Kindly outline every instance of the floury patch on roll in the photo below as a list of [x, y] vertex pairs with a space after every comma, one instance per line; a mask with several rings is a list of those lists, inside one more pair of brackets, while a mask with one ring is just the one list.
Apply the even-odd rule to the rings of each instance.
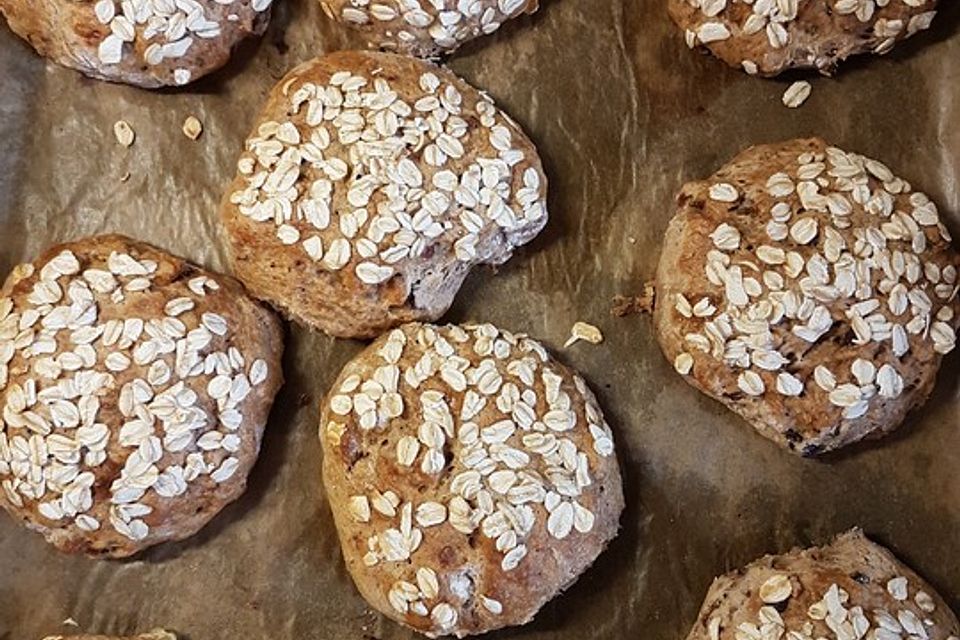
[[0, 11], [6, 18], [11, 29], [26, 40], [42, 55], [60, 64], [95, 78], [150, 88], [186, 84], [223, 66], [229, 58], [234, 47], [246, 37], [263, 33], [269, 21], [271, 0], [0, 0]]
[[575, 581], [616, 535], [624, 502], [613, 437], [594, 396], [580, 376], [554, 360], [537, 341], [487, 325], [443, 327], [414, 323], [392, 330], [347, 364], [330, 391], [323, 407], [320, 432], [324, 453], [323, 476], [348, 569], [369, 604], [389, 617], [430, 636], [477, 634], [530, 621], [542, 606]]
[[839, 63], [854, 54], [886, 54], [899, 42], [929, 28], [936, 15], [937, 0], [669, 0], [669, 11], [675, 22], [684, 30], [687, 44], [691, 47], [703, 46], [720, 59], [751, 74], [774, 76], [791, 69], [814, 69], [829, 75]]
[[117, 557], [128, 556], [154, 544], [189, 537], [244, 491], [247, 475], [256, 460], [270, 407], [281, 382], [282, 333], [276, 317], [248, 297], [237, 281], [208, 272], [147, 245], [119, 236], [99, 236], [51, 248], [33, 263], [17, 266], [0, 293], [0, 502], [8, 512], [64, 552]]
[[369, 46], [414, 56], [429, 58], [452, 52], [468, 41], [496, 32], [503, 23], [525, 13], [532, 14], [538, 9], [539, 0], [474, 0], [467, 2], [460, 0], [373, 0], [319, 0], [327, 16], [359, 31], [368, 41]]
[[361, 52], [338, 52], [306, 63], [293, 70], [272, 92], [238, 163], [239, 174], [223, 200], [222, 215], [227, 230], [236, 274], [256, 297], [266, 300], [295, 320], [339, 337], [373, 337], [404, 322], [438, 319], [448, 308], [473, 265], [505, 263], [516, 248], [532, 240], [546, 224], [546, 180], [536, 150], [517, 125], [495, 107], [491, 99], [442, 67], [398, 55]]
[[762, 558], [742, 569], [718, 578], [711, 587], [688, 640], [958, 640], [960, 625], [942, 598], [921, 578], [884, 548], [870, 541], [857, 529], [838, 537], [831, 545]]
[[960, 261], [934, 203], [879, 162], [832, 147], [817, 138], [749, 148], [706, 181], [686, 184], [678, 197], [679, 211], [669, 225], [658, 271], [655, 322], [662, 351], [689, 383], [720, 401], [749, 421], [760, 433], [792, 451], [810, 457], [895, 430], [910, 410], [923, 403], [932, 391], [943, 356], [955, 349], [960, 307], [957, 297]]

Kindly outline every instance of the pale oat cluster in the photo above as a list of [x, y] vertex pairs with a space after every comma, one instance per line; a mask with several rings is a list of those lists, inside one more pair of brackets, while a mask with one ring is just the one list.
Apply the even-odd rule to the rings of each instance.
[[[861, 606], [851, 606], [849, 594], [837, 584], [833, 583], [807, 611], [807, 620], [795, 628], [789, 628], [780, 614], [789, 604], [792, 597], [801, 595], [800, 578], [779, 572], [770, 577], [761, 587], [757, 595], [762, 603], [756, 622], [744, 622], [725, 636], [738, 640], [862, 640], [928, 640], [936, 623], [928, 616], [936, 611], [936, 605], [932, 596], [915, 585], [911, 585], [906, 577], [898, 576], [888, 581], [886, 588], [890, 596], [899, 604], [895, 607], [866, 610]], [[720, 640], [723, 630], [721, 617], [714, 617], [708, 623], [709, 640]], [[958, 640], [954, 635], [947, 640]]]
[[[848, 420], [864, 416], [872, 402], [896, 399], [905, 391], [899, 360], [924, 340], [939, 354], [949, 353], [956, 345], [953, 308], [958, 292], [957, 267], [932, 260], [928, 246], [934, 241], [951, 241], [934, 203], [878, 162], [830, 147], [825, 154], [803, 152], [794, 171], [771, 174], [763, 188], [776, 202], [769, 211], [760, 211], [748, 221], [751, 226], [766, 222], [764, 243], [748, 249], [740, 230], [727, 221], [718, 225], [710, 236], [714, 246], [705, 257], [704, 273], [711, 284], [724, 289], [722, 297], [691, 299], [681, 293], [672, 302], [678, 314], [703, 328], [685, 335], [686, 350], [675, 359], [675, 368], [685, 376], [695, 369], [696, 355], [723, 363], [739, 372], [738, 387], [748, 397], [774, 393], [787, 397], [801, 396], [818, 387]], [[819, 342], [840, 321], [852, 326], [851, 346], [862, 347], [882, 342], [893, 356], [888, 362], [859, 358], [841, 369], [818, 365], [808, 380], [787, 371], [794, 364], [784, 344], [792, 340], [811, 346]], [[709, 188], [709, 199], [731, 205], [747, 197], [731, 184], [717, 183]], [[853, 224], [852, 214], [868, 222]]]
[[504, 22], [520, 13], [528, 5], [528, 0], [498, 0], [491, 2], [480, 0], [373, 0], [350, 0], [339, 7], [328, 1], [322, 2], [325, 12], [332, 17], [357, 25], [380, 24], [387, 25], [390, 29], [386, 34], [390, 39], [376, 44], [386, 49], [395, 49], [398, 42], [401, 46], [415, 43], [418, 39], [418, 33], [426, 32], [439, 50], [451, 50], [468, 40], [481, 35], [488, 35], [496, 31]]
[[[528, 158], [514, 146], [507, 119], [484, 97], [468, 115], [460, 90], [429, 71], [419, 77], [420, 95], [405, 101], [384, 78], [359, 76], [343, 70], [332, 75], [327, 85], [290, 81], [283, 90], [289, 97], [289, 113], [303, 114], [304, 126], [290, 121], [264, 123], [246, 145], [247, 152], [239, 160], [239, 170], [247, 185], [229, 198], [243, 216], [270, 226], [283, 245], [298, 245], [308, 257], [330, 272], [348, 268], [361, 283], [375, 286], [391, 278], [407, 260], [414, 261], [440, 242], [452, 243], [456, 258], [469, 264], [485, 261], [483, 238], [497, 231], [509, 234], [545, 217], [545, 186], [533, 166], [517, 175]], [[472, 158], [479, 137], [494, 148], [491, 154]], [[479, 129], [471, 130], [468, 117], [479, 121]]]
[[[254, 11], [261, 12], [268, 10], [273, 0], [96, 0], [93, 7], [96, 18], [100, 23], [109, 27], [110, 32], [98, 45], [98, 60], [104, 64], [119, 64], [125, 55], [134, 55], [136, 43], [148, 43], [143, 49], [143, 59], [148, 65], [155, 66], [167, 60], [178, 60], [184, 58], [198, 39], [213, 39], [221, 37], [222, 25], [217, 19], [211, 19], [205, 5], [215, 4], [227, 7], [249, 3]], [[187, 84], [191, 79], [190, 69], [182, 67], [174, 70], [174, 78], [178, 85]], [[227, 21], [237, 21], [240, 17], [233, 12], [226, 15]]]
[[[241, 462], [233, 455], [240, 448], [241, 402], [267, 378], [268, 366], [262, 359], [250, 363], [236, 347], [226, 347], [232, 329], [221, 315], [199, 312], [207, 293], [221, 288], [211, 277], [199, 276], [189, 281], [189, 294], [169, 300], [162, 314], [151, 317], [135, 316], [136, 301], [153, 292], [157, 263], [114, 251], [105, 264], [84, 264], [68, 249], [40, 267], [39, 278], [25, 299], [0, 298], [0, 480], [7, 503], [20, 509], [35, 505], [49, 528], [75, 527], [90, 533], [108, 525], [134, 542], [148, 537], [149, 528], [143, 519], [158, 504], [186, 493], [189, 484], [206, 474], [216, 483], [229, 481]], [[20, 268], [21, 281], [36, 272], [31, 264]], [[95, 489], [111, 481], [108, 498]], [[116, 311], [120, 304], [131, 305], [132, 313]], [[120, 463], [119, 473], [110, 469]]]
[[[382, 525], [382, 532], [369, 537], [365, 564], [408, 563], [432, 528], [447, 523], [466, 537], [476, 532], [495, 542], [504, 572], [514, 570], [529, 552], [525, 541], [538, 524], [559, 541], [575, 532], [586, 534], [593, 529], [595, 515], [577, 500], [593, 482], [588, 457], [575, 442], [588, 439], [595, 455], [605, 458], [614, 455], [612, 435], [591, 392], [579, 376], [572, 375], [575, 398], [564, 388], [572, 379], [559, 373], [540, 344], [526, 337], [505, 332], [489, 325], [437, 328], [423, 325], [411, 340], [402, 330], [394, 330], [378, 352], [380, 364], [346, 376], [330, 400], [330, 419], [322, 431], [332, 444], [338, 445], [349, 423], [357, 424], [365, 432], [388, 431], [400, 415], [421, 416], [422, 422], [396, 441], [395, 463], [400, 474], [422, 473], [436, 476], [449, 467], [450, 480], [434, 494], [451, 496], [442, 501], [415, 502], [385, 486], [350, 498], [350, 511], [356, 522]], [[411, 578], [394, 583], [387, 597], [398, 613], [430, 616], [439, 634], [456, 626], [457, 612], [451, 604], [437, 601], [437, 577], [435, 568], [410, 564]], [[481, 594], [479, 601], [491, 614], [500, 615], [505, 604]], [[586, 421], [579, 417], [574, 405], [584, 403]], [[482, 358], [475, 367], [468, 358]], [[400, 366], [404, 358], [413, 365]]]
[[[697, 27], [686, 31], [686, 41], [689, 47], [728, 40], [735, 37], [748, 37], [762, 34], [772, 49], [783, 49], [791, 43], [791, 29], [804, 5], [815, 0], [686, 0], [700, 11], [704, 18]], [[933, 6], [933, 0], [825, 0], [835, 13], [842, 16], [853, 15], [862, 23], [874, 22], [874, 34], [882, 40], [875, 48], [874, 53], [882, 54], [888, 52], [899, 38], [911, 36], [918, 32], [929, 28], [937, 12], [932, 10], [914, 15], [906, 22], [896, 19], [877, 18], [875, 13], [893, 3], [900, 3], [914, 9], [921, 9], [926, 5]], [[730, 15], [739, 5], [749, 7], [746, 18], [738, 24]], [[745, 60], [742, 67], [749, 73], [757, 73], [757, 62]]]

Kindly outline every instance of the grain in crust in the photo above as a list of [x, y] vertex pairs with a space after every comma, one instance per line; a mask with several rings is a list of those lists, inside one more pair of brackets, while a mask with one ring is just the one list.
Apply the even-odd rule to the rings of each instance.
[[774, 76], [791, 69], [814, 69], [826, 75], [831, 74], [837, 65], [849, 57], [860, 54], [887, 54], [899, 42], [929, 28], [936, 15], [937, 0], [758, 0], [752, 3], [741, 0], [668, 0], [669, 13], [683, 31], [689, 48], [703, 47], [728, 64], [753, 75]]
[[545, 603], [574, 582], [616, 534], [624, 500], [612, 435], [593, 394], [580, 376], [556, 361], [534, 340], [486, 325], [438, 326], [414, 323], [390, 331], [346, 365], [323, 404], [320, 433], [324, 451], [324, 481], [347, 567], [370, 606], [399, 622], [429, 636], [454, 635], [461, 637], [528, 622]]
[[803, 550], [797, 549], [781, 556], [768, 556], [719, 578], [712, 585], [688, 640], [766, 640], [776, 638], [792, 640], [855, 640], [861, 638], [872, 640], [903, 640], [919, 638], [926, 640], [956, 640], [960, 630], [957, 619], [934, 589], [889, 551], [866, 538], [860, 530], [854, 530], [840, 536], [828, 546]]
[[538, 8], [539, 0], [476, 0], [468, 3], [458, 0], [334, 0], [320, 0], [322, 8], [328, 17], [358, 31], [366, 40], [369, 47], [424, 58], [432, 58], [453, 52], [466, 42], [496, 32], [503, 23], [523, 14], [533, 14]]
[[795, 453], [812, 457], [897, 428], [911, 409], [923, 403], [932, 391], [943, 356], [955, 348], [958, 319], [958, 257], [934, 203], [881, 163], [831, 146], [817, 138], [749, 148], [707, 180], [685, 185], [677, 199], [678, 211], [668, 227], [658, 270], [655, 324], [663, 353], [689, 383], [744, 417], [763, 435]]
[[505, 263], [516, 248], [532, 240], [546, 224], [546, 181], [536, 149], [524, 133], [483, 94], [442, 67], [394, 54], [340, 51], [298, 66], [272, 90], [238, 163], [238, 175], [224, 197], [221, 212], [230, 243], [235, 273], [255, 296], [267, 301], [296, 321], [339, 337], [372, 337], [405, 322], [437, 319], [448, 309], [468, 272], [476, 265]]
[[223, 66], [228, 60], [233, 49], [245, 38], [263, 33], [269, 23], [271, 0], [18, 0], [0, 0], [0, 10], [12, 30], [31, 44], [41, 55], [93, 78], [151, 88], [185, 85]]
[[150, 246], [118, 235], [94, 237], [53, 247], [33, 262], [15, 267], [0, 294], [0, 505], [63, 552], [114, 557], [128, 556], [157, 543], [188, 538], [244, 492], [249, 471], [256, 460], [271, 404], [281, 382], [282, 332], [275, 315], [248, 297], [239, 282], [204, 270]]

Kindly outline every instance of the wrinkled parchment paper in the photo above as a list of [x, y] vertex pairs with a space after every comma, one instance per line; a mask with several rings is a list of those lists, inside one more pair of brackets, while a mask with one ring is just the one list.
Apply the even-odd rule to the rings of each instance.
[[[610, 317], [611, 298], [637, 292], [655, 271], [659, 240], [673, 211], [673, 197], [685, 180], [707, 176], [746, 145], [814, 134], [886, 162], [937, 200], [957, 238], [960, 233], [960, 2], [948, 0], [934, 28], [884, 59], [848, 63], [836, 80], [814, 79], [813, 97], [799, 110], [784, 109], [779, 98], [790, 81], [755, 80], [686, 49], [659, 0], [546, 0], [538, 15], [517, 20], [494, 36], [468, 46], [449, 62], [455, 71], [492, 94], [539, 145], [550, 180], [550, 223], [543, 235], [498, 272], [479, 271], [466, 283], [448, 320], [485, 320], [539, 337], [584, 373], [601, 398], [616, 433], [628, 504], [620, 537], [576, 585], [545, 608], [531, 625], [491, 637], [674, 640], [686, 636], [712, 577], [768, 553], [818, 543], [857, 524], [909, 562], [960, 611], [960, 356], [949, 357], [933, 398], [895, 436], [821, 463], [794, 459], [753, 433], [743, 422], [687, 386], [660, 355], [647, 317]], [[131, 561], [112, 562], [62, 556], [5, 516], [0, 517], [0, 640], [28, 640], [76, 629], [62, 624], [68, 616], [89, 632], [126, 633], [163, 625], [193, 640], [409, 639], [414, 635], [370, 612], [346, 575], [321, 483], [316, 406], [342, 365], [363, 346], [290, 327], [285, 367], [288, 383], [278, 397], [248, 492], [190, 541], [158, 547]], [[124, 232], [219, 270], [226, 264], [216, 205], [266, 90], [291, 67], [316, 54], [361, 43], [325, 20], [315, 0], [277, 0], [275, 20], [263, 41], [245, 46], [226, 69], [186, 89], [156, 93], [91, 81], [44, 62], [0, 24], [0, 273], [55, 242], [101, 232]], [[599, 324], [607, 340], [560, 350], [575, 320]], [[138, 135], [128, 150], [114, 142], [112, 124], [127, 119]], [[203, 120], [204, 134], [194, 143], [179, 131], [188, 114]]]

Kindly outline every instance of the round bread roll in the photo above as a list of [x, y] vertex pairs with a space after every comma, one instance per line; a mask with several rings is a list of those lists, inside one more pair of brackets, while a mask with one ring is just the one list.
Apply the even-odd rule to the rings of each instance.
[[59, 635], [46, 637], [44, 640], [177, 640], [177, 636], [174, 634], [161, 629], [157, 629], [146, 633], [134, 636], [126, 636], [122, 637], [116, 636], [90, 635], [66, 636]]
[[491, 325], [441, 327], [413, 323], [382, 336], [344, 368], [323, 406], [320, 433], [324, 451], [323, 477], [349, 572], [369, 605], [395, 620], [431, 637], [450, 634], [461, 637], [528, 622], [544, 604], [575, 581], [616, 534], [624, 499], [612, 436], [594, 396], [580, 376], [552, 359], [540, 344], [524, 336], [501, 331]]
[[281, 384], [282, 333], [276, 317], [247, 297], [239, 283], [199, 268], [149, 246], [120, 236], [99, 236], [51, 248], [33, 263], [17, 266], [0, 291], [0, 501], [9, 513], [63, 552], [123, 558], [160, 542], [188, 538], [244, 491], [247, 476], [257, 457], [264, 427], [274, 397]]
[[870, 541], [857, 529], [839, 537], [827, 547], [798, 550], [779, 556], [768, 556], [742, 569], [718, 578], [711, 587], [688, 640], [827, 640], [958, 640], [960, 629], [957, 619], [939, 595], [913, 571], [895, 558], [888, 550]]
[[741, 68], [752, 75], [775, 76], [789, 69], [815, 69], [826, 75], [831, 74], [837, 65], [848, 57], [862, 53], [886, 54], [899, 42], [929, 28], [936, 14], [937, 0], [669, 0], [668, 7], [673, 20], [685, 31], [686, 42], [691, 48], [702, 46], [729, 65]]
[[744, 152], [706, 181], [686, 184], [678, 197], [679, 211], [669, 225], [658, 271], [655, 320], [662, 351], [688, 382], [746, 418], [760, 433], [792, 451], [810, 457], [895, 430], [910, 409], [923, 403], [931, 392], [944, 354], [954, 350], [958, 323], [957, 274], [960, 261], [934, 203], [878, 162], [833, 148], [818, 138], [754, 147]]
[[271, 93], [238, 165], [239, 174], [224, 200], [222, 216], [228, 231], [236, 273], [252, 294], [274, 305], [295, 320], [339, 337], [372, 337], [404, 322], [436, 319], [447, 310], [473, 265], [504, 263], [517, 247], [530, 241], [546, 225], [546, 182], [537, 153], [520, 128], [495, 108], [490, 99], [445, 69], [417, 60], [391, 54], [341, 51], [304, 64], [293, 70]]
[[532, 14], [538, 9], [539, 0], [474, 0], [468, 3], [461, 0], [376, 0], [372, 3], [368, 0], [320, 0], [322, 8], [328, 17], [358, 30], [368, 40], [368, 46], [419, 57], [431, 58], [454, 51], [467, 41], [496, 32], [504, 22], [525, 13]]
[[12, 30], [25, 39], [42, 55], [61, 65], [77, 70], [90, 77], [149, 88], [186, 84], [223, 66], [229, 58], [233, 48], [246, 37], [263, 33], [269, 21], [271, 0], [0, 0], [0, 9]]

